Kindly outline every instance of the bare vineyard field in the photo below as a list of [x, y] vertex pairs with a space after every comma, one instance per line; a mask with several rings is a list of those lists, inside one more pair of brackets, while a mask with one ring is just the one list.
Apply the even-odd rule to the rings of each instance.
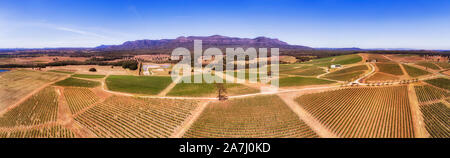
[[75, 120], [91, 131], [99, 137], [104, 138], [152, 138], [169, 137], [174, 131], [185, 120], [198, 105], [198, 101], [182, 100], [156, 99], [139, 99], [131, 97], [113, 96], [102, 103], [95, 106], [76, 116]]
[[424, 119], [424, 121], [426, 125], [425, 127], [431, 137], [436, 138], [449, 138], [450, 136], [450, 126], [449, 122], [450, 118], [450, 110], [447, 106], [442, 103], [433, 103], [435, 104], [424, 105], [420, 106]]
[[86, 88], [71, 88], [67, 87], [69, 88], [64, 88], [64, 95], [67, 102], [69, 106], [70, 110], [72, 114], [75, 114], [82, 110], [90, 105], [94, 104], [97, 100], [98, 102], [98, 97], [90, 90]]
[[403, 66], [408, 74], [409, 76], [413, 77], [417, 77], [430, 74], [429, 72], [415, 67], [404, 64], [403, 65]]
[[429, 68], [435, 70], [440, 70], [440, 68], [438, 66], [431, 62], [420, 62], [415, 64], [422, 66], [426, 68]]
[[400, 66], [396, 63], [377, 63], [376, 65], [381, 73], [382, 72], [389, 74], [396, 75], [403, 75], [403, 73]]
[[421, 103], [438, 100], [445, 98], [450, 96], [450, 93], [444, 90], [439, 89], [432, 86], [426, 85], [422, 86], [414, 86], [419, 102]]
[[437, 87], [444, 88], [442, 89], [450, 90], [450, 80], [446, 78], [438, 78], [434, 79], [424, 81], [426, 82]]
[[378, 62], [389, 62], [390, 60], [386, 58], [382, 55], [378, 54], [369, 54], [368, 59], [369, 61], [376, 60]]
[[70, 130], [58, 125], [53, 126], [49, 127], [45, 127], [38, 129], [28, 129], [24, 130], [4, 131], [0, 131], [0, 138], [75, 138], [75, 134], [71, 131]]
[[290, 137], [318, 137], [295, 113], [290, 110], [278, 96], [260, 96], [256, 97], [229, 100], [225, 102], [219, 102], [211, 103], [186, 133], [183, 137], [206, 138], [239, 138], [244, 137], [269, 138], [273, 137], [277, 138]]
[[92, 81], [81, 79], [73, 78], [71, 77], [66, 79], [55, 83], [55, 85], [59, 86], [74, 87], [90, 87], [90, 88], [102, 85], [99, 83], [101, 82]]
[[367, 82], [373, 82], [386, 81], [390, 81], [397, 80], [400, 78], [390, 74], [382, 73], [381, 73], [378, 72], [366, 79]]
[[436, 62], [438, 63], [434, 63], [444, 69], [449, 69], [450, 67], [450, 63], [446, 62]]
[[58, 104], [56, 90], [52, 87], [47, 87], [31, 97], [24, 102], [18, 106], [5, 113], [0, 119], [0, 127], [7, 127], [22, 126], [37, 125], [42, 124], [47, 122], [56, 121], [57, 116]]
[[49, 83], [61, 79], [66, 76], [61, 74], [53, 73], [42, 72], [23, 70], [12, 70], [14, 71], [6, 72], [0, 74], [0, 111], [4, 110], [11, 105], [17, 102], [25, 96], [31, 93], [39, 88], [44, 86]]
[[407, 86], [397, 86], [393, 87], [373, 88], [351, 88], [304, 95], [297, 98], [296, 100], [302, 107], [308, 111], [323, 124], [341, 137], [352, 138], [410, 138], [414, 137], [414, 133], [412, 125], [412, 119], [407, 90]]

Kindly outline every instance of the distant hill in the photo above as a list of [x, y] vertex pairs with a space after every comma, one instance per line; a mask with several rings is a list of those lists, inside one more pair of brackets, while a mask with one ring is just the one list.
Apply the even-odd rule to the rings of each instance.
[[250, 47], [261, 48], [269, 48], [292, 49], [310, 50], [314, 49], [309, 47], [296, 45], [291, 45], [285, 42], [276, 39], [264, 37], [258, 37], [253, 39], [247, 38], [228, 37], [224, 36], [216, 35], [211, 36], [199, 36], [179, 37], [175, 39], [148, 40], [128, 41], [120, 45], [104, 45], [94, 48], [100, 50], [128, 50], [151, 49], [155, 50], [168, 49], [172, 50], [179, 47], [191, 49], [193, 48], [194, 40], [202, 40], [203, 44], [203, 49], [211, 47], [224, 48], [230, 48], [241, 47], [246, 48]]

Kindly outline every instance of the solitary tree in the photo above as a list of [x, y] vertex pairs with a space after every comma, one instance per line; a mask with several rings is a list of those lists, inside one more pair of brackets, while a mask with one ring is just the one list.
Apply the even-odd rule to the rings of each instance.
[[226, 88], [223, 83], [216, 83], [216, 85], [218, 92], [218, 99], [222, 101], [223, 100], [227, 100], [228, 98], [226, 95], [227, 91], [226, 93]]

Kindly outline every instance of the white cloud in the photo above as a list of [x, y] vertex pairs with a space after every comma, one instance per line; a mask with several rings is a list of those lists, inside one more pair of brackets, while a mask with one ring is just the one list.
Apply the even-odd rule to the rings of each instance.
[[66, 31], [79, 34], [81, 35], [92, 36], [100, 38], [109, 39], [108, 37], [101, 35], [100, 35], [96, 33], [89, 32], [81, 30], [73, 29], [74, 28], [60, 27], [55, 27], [53, 28], [58, 30], [65, 31]]

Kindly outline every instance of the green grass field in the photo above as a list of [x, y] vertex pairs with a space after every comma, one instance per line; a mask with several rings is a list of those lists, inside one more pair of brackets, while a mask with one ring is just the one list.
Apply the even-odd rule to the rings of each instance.
[[344, 81], [349, 81], [363, 74], [364, 74], [365, 70], [368, 70], [368, 67], [365, 65], [358, 65], [360, 66], [355, 66], [330, 73], [324, 76], [324, 78], [335, 80]]
[[430, 62], [419, 62], [415, 64], [428, 68], [435, 70], [440, 70], [440, 68], [434, 64]]
[[356, 54], [352, 54], [350, 55], [346, 55], [330, 57], [323, 58], [317, 59], [311, 60], [313, 61], [306, 62], [303, 64], [312, 64], [316, 66], [324, 67], [328, 67], [333, 64], [339, 64], [344, 65], [357, 63], [361, 61], [362, 61], [362, 57]]
[[79, 79], [73, 78], [68, 78], [66, 79], [55, 83], [55, 85], [60, 86], [77, 87], [95, 87], [100, 85], [100, 82], [91, 81]]
[[394, 75], [403, 75], [403, 72], [400, 66], [396, 63], [376, 63], [376, 65], [379, 69], [380, 72], [382, 72]]
[[450, 90], [450, 80], [445, 78], [437, 78], [435, 79], [428, 80], [424, 81], [430, 84], [438, 87], [443, 88], [447, 90]]
[[110, 75], [106, 80], [106, 84], [109, 90], [129, 93], [155, 95], [159, 93], [167, 87], [172, 81], [171, 77], [161, 76], [136, 76], [116, 75]]
[[97, 75], [83, 74], [75, 74], [73, 75], [72, 76], [72, 77], [83, 78], [92, 79], [96, 79], [103, 78], [106, 76], [104, 75]]
[[280, 74], [283, 75], [292, 75], [309, 76], [318, 76], [318, 75], [326, 73], [324, 69], [317, 66], [302, 66], [298, 65], [295, 67], [293, 67], [289, 69], [284, 68], [282, 71], [280, 66]]
[[[207, 83], [203, 81], [202, 83], [179, 83], [166, 95], [171, 96], [183, 96], [202, 97], [209, 97], [216, 96], [217, 90], [216, 84], [212, 83]], [[224, 85], [227, 91], [227, 95], [238, 95], [245, 94], [258, 93], [259, 91], [258, 89], [252, 88], [241, 84], [235, 83], [224, 83]], [[191, 76], [191, 82], [193, 82], [193, 76]]]
[[324, 78], [335, 80], [342, 81], [352, 81], [357, 79], [362, 75], [364, 74], [364, 71], [354, 71], [356, 72], [351, 72], [342, 74], [338, 74], [329, 76], [325, 76]]
[[279, 86], [282, 87], [289, 87], [300, 86], [315, 85], [330, 84], [335, 83], [337, 82], [321, 79], [319, 79], [311, 77], [285, 77], [279, 79]]
[[415, 67], [404, 64], [403, 65], [403, 66], [408, 74], [409, 76], [413, 77], [417, 77], [430, 74], [430, 73], [424, 70], [417, 68], [415, 68]]

